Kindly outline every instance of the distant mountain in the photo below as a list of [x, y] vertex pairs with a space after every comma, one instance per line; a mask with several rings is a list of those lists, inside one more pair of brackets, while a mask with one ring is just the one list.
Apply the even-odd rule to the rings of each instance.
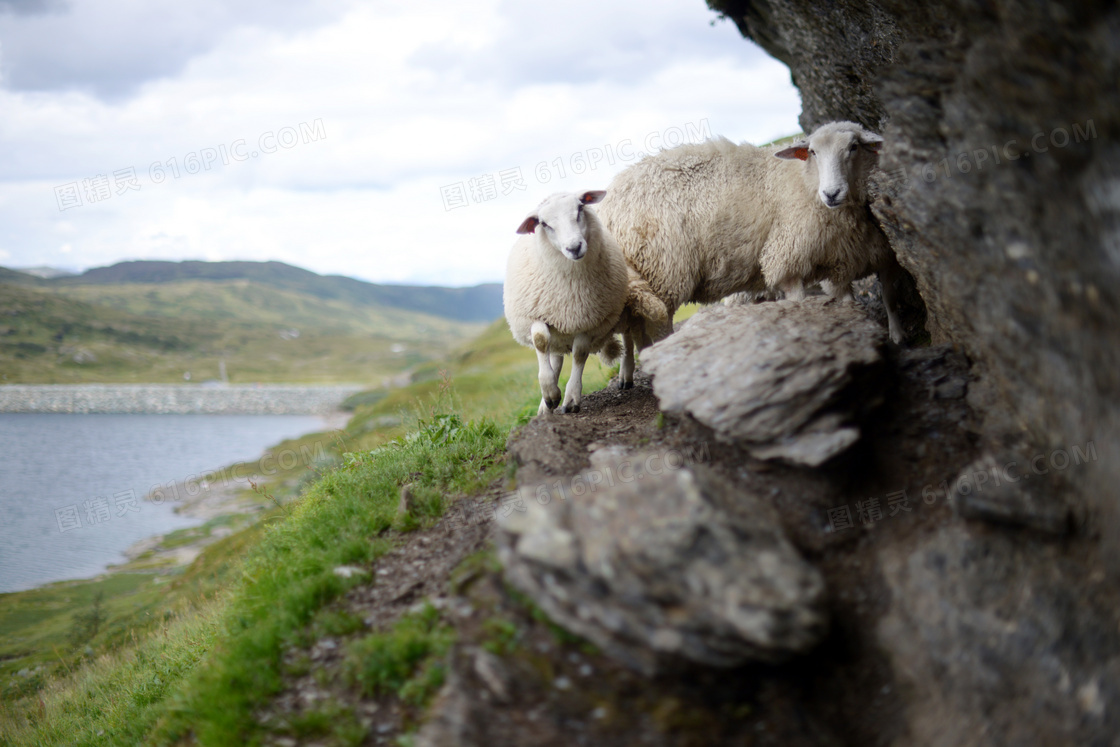
[[[217, 281], [246, 280], [284, 290], [308, 294], [326, 300], [335, 300], [366, 306], [377, 306], [419, 312], [459, 321], [486, 322], [500, 317], [503, 312], [501, 284], [493, 283], [464, 288], [375, 284], [343, 276], [325, 276], [280, 262], [129, 261], [90, 270], [76, 276], [54, 278], [46, 282], [53, 286], [87, 285], [151, 284], [187, 281]], [[16, 279], [0, 275], [0, 282], [21, 282]]]
[[16, 284], [23, 285], [39, 285], [43, 283], [43, 279], [37, 276], [29, 274], [23, 271], [0, 267], [0, 283]]
[[72, 276], [78, 273], [67, 269], [45, 266], [35, 266], [37, 267], [16, 268], [16, 271], [29, 275], [45, 279], [49, 279]]
[[482, 331], [485, 325], [377, 303], [357, 303], [279, 287], [258, 280], [182, 280], [174, 282], [63, 282], [0, 269], [0, 383], [169, 383], [230, 377], [234, 383], [263, 382], [335, 383], [364, 382], [375, 385], [438, 357]]

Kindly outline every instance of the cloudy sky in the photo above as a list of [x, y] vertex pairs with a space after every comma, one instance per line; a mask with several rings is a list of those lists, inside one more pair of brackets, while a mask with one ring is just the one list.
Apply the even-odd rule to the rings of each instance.
[[758, 144], [796, 131], [800, 103], [787, 71], [696, 0], [630, 0], [566, 3], [421, 1], [361, 3], [338, 0], [0, 0], [0, 266], [88, 268], [127, 259], [281, 260], [319, 272], [351, 275], [373, 281], [462, 285], [501, 279], [516, 225], [550, 192], [605, 187], [616, 171], [651, 150], [713, 134]]

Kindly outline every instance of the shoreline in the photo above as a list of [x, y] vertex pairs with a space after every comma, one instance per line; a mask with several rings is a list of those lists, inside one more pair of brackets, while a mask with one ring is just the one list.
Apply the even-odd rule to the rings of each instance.
[[330, 416], [347, 397], [368, 388], [361, 385], [219, 384], [12, 384], [0, 386], [0, 413], [150, 414], [257, 414]]
[[[233, 533], [256, 523], [258, 514], [268, 507], [268, 502], [252, 490], [249, 477], [230, 480], [214, 480], [206, 484], [205, 489], [192, 496], [184, 480], [176, 480], [178, 495], [185, 496], [174, 503], [173, 512], [193, 519], [196, 523], [190, 527], [151, 535], [136, 541], [121, 552], [123, 560], [108, 562], [97, 572], [92, 575], [47, 581], [27, 589], [0, 592], [0, 596], [32, 592], [59, 584], [79, 584], [99, 581], [115, 573], [150, 573], [161, 576], [180, 571], [189, 566], [207, 546]], [[337, 408], [343, 397], [338, 397], [329, 412], [287, 413], [267, 412], [235, 413], [227, 412], [198, 414], [290, 414], [313, 415], [321, 421], [321, 428], [299, 435], [297, 439], [344, 429], [353, 414]], [[224, 465], [207, 473], [216, 477], [238, 464], [258, 464], [278, 451], [280, 444], [274, 444], [262, 450], [254, 459]], [[297, 387], [301, 389], [323, 389], [327, 387]], [[222, 524], [221, 519], [231, 519], [231, 525]], [[180, 414], [176, 413], [127, 413], [132, 414]], [[144, 495], [142, 501], [150, 501], [150, 495]], [[35, 410], [33, 414], [53, 414]], [[169, 546], [164, 546], [170, 538], [174, 542]]]
[[[232, 481], [214, 481], [206, 484], [206, 488], [195, 497], [186, 497], [177, 502], [173, 512], [201, 521], [195, 527], [170, 533], [152, 535], [134, 543], [123, 552], [127, 561], [117, 564], [110, 564], [97, 576], [118, 572], [130, 572], [145, 569], [164, 572], [187, 568], [207, 546], [256, 522], [258, 514], [269, 506], [263, 498], [252, 491], [249, 479]], [[245, 517], [245, 521], [235, 529], [225, 526], [215, 527], [185, 543], [177, 543], [172, 547], [161, 547], [168, 537], [176, 533], [197, 531], [224, 517]], [[299, 436], [304, 438], [315, 433], [327, 433], [344, 429], [352, 414], [336, 409], [318, 416], [323, 420], [323, 429]], [[264, 450], [256, 460], [258, 464], [275, 450], [276, 445]], [[223, 472], [234, 465], [226, 465], [212, 474]], [[185, 488], [178, 494], [190, 496]]]

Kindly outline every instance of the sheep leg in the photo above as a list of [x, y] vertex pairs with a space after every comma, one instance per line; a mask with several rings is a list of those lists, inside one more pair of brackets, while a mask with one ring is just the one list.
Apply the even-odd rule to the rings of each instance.
[[825, 304], [830, 304], [837, 301], [850, 300], [855, 302], [855, 298], [852, 286], [850, 282], [844, 283], [840, 283], [824, 280], [821, 285], [830, 298]]
[[805, 289], [803, 280], [800, 278], [793, 278], [782, 283], [779, 288], [785, 295], [786, 299], [796, 301], [802, 301], [805, 297]]
[[560, 391], [554, 380], [553, 370], [549, 358], [549, 354], [537, 351], [538, 363], [538, 379], [542, 393], [542, 398], [538, 410], [538, 414], [543, 414], [555, 408], [560, 402]]
[[538, 411], [539, 415], [556, 407], [560, 402], [561, 394], [557, 383], [559, 376], [558, 371], [554, 373], [550, 358], [549, 346], [551, 336], [546, 324], [542, 322], [533, 322], [531, 326], [531, 335], [538, 358], [538, 379], [542, 394], [542, 398]]
[[673, 332], [672, 312], [667, 319], [659, 323], [648, 320], [642, 320], [638, 330], [638, 334], [635, 338], [636, 347], [639, 352], [653, 345], [655, 341], [663, 340]]
[[580, 411], [582, 388], [582, 377], [585, 364], [590, 352], [590, 336], [580, 333], [574, 338], [572, 349], [572, 357], [573, 361], [572, 370], [565, 392], [564, 403], [559, 409], [559, 413], [574, 413]]
[[552, 353], [550, 358], [553, 375], [552, 383], [556, 388], [557, 395], [560, 391], [559, 383], [562, 371], [564, 360], [564, 355], [559, 353]]
[[627, 327], [623, 333], [624, 352], [619, 374], [619, 389], [631, 389], [634, 385], [633, 381], [635, 368], [634, 340], [631, 328]]
[[901, 278], [902, 269], [895, 258], [891, 256], [878, 271], [879, 278], [881, 283], [883, 304], [888, 318], [889, 335], [892, 341], [899, 345], [903, 344], [905, 335], [898, 312], [898, 304], [899, 300], [896, 283]]

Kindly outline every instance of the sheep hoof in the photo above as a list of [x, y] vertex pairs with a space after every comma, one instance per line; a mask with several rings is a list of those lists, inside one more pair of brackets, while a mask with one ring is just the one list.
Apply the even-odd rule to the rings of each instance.
[[557, 411], [562, 414], [571, 413], [576, 413], [580, 412], [580, 405], [575, 403], [571, 403], [563, 406]]
[[634, 385], [633, 381], [621, 381], [619, 384], [619, 389], [626, 390], [633, 389]]

